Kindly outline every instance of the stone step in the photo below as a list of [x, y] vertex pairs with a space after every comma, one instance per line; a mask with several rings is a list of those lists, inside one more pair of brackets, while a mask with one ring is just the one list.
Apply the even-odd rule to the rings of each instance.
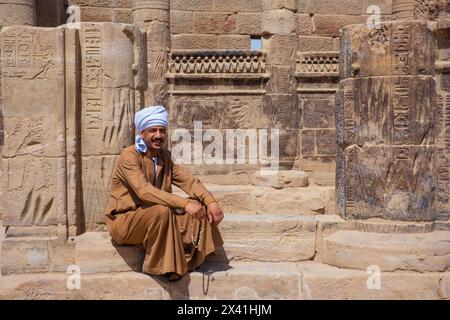
[[[205, 184], [205, 186], [217, 199], [225, 214], [271, 214], [280, 215], [285, 214], [290, 215], [294, 214], [301, 215], [335, 214], [335, 188], [330, 186], [312, 186], [304, 188], [288, 188], [279, 190], [271, 187], [247, 185], [229, 185]], [[183, 197], [187, 196], [181, 189], [173, 188], [174, 193]]]
[[392, 234], [386, 233], [374, 233], [359, 231], [351, 231], [343, 230], [334, 233], [325, 237], [323, 247], [323, 262], [333, 266], [344, 268], [348, 268], [366, 270], [369, 266], [374, 266], [384, 271], [407, 270], [421, 272], [442, 272], [450, 269], [450, 231], [436, 231], [425, 233]]
[[[81, 273], [79, 279], [77, 274], [52, 273], [40, 274], [12, 275], [0, 277], [0, 300], [7, 299], [88, 299], [99, 300], [110, 299], [114, 300], [131, 299], [151, 299], [155, 300], [180, 299], [298, 299], [300, 292], [300, 279], [297, 267], [291, 263], [267, 263], [241, 262], [229, 265], [225, 264], [206, 264], [196, 271], [186, 275], [180, 280], [176, 282], [168, 282], [164, 276], [151, 276], [135, 272], [120, 272], [101, 274], [85, 274]], [[78, 282], [80, 289], [67, 289], [77, 287]]]
[[155, 300], [178, 299], [190, 299], [194, 300], [209, 299], [246, 299], [250, 300], [265, 299], [310, 299], [314, 300], [355, 299], [361, 300], [376, 299], [425, 299], [429, 300], [450, 299], [450, 272], [434, 272], [422, 273], [403, 271], [383, 272], [378, 275], [361, 270], [343, 269], [316, 262], [286, 263], [247, 262], [232, 262], [228, 264], [210, 263], [193, 272], [187, 274], [178, 282], [169, 282], [164, 276], [151, 276], [135, 272], [119, 272], [96, 274], [37, 273], [33, 274], [0, 276], [0, 300], [9, 299], [85, 299], [100, 300], [151, 299]]
[[302, 278], [302, 287], [301, 298], [308, 300], [371, 300], [375, 299], [392, 300], [425, 300], [450, 299], [450, 272], [433, 272], [423, 273], [403, 271], [377, 273], [374, 269], [365, 270], [345, 269], [314, 262], [301, 262], [299, 266]]
[[[224, 248], [219, 250], [216, 255], [208, 257], [209, 262], [220, 262], [246, 260], [251, 260], [273, 262], [284, 262], [308, 260], [314, 258], [316, 239], [316, 221], [314, 217], [304, 216], [272, 216], [240, 215], [228, 215], [220, 225], [220, 229], [225, 243]], [[144, 249], [139, 246], [123, 246], [114, 244], [107, 232], [89, 232], [78, 236], [75, 240], [74, 264], [78, 265], [84, 273], [94, 273], [128, 271], [141, 271], [144, 255]]]

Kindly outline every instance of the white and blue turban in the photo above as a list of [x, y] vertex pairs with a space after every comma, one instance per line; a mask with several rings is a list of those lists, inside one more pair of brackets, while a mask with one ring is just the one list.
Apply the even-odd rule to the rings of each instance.
[[134, 122], [136, 128], [138, 132], [135, 141], [135, 147], [138, 152], [146, 153], [147, 149], [147, 146], [142, 138], [140, 134], [145, 130], [150, 127], [159, 125], [167, 127], [168, 125], [168, 113], [164, 106], [150, 106], [136, 112]]

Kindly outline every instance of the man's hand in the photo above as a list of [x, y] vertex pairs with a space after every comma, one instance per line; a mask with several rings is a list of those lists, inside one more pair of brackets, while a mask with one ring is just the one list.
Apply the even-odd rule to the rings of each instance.
[[223, 220], [224, 216], [223, 212], [218, 203], [217, 202], [213, 202], [209, 204], [207, 208], [208, 220], [211, 223], [213, 223], [217, 225]]
[[184, 209], [187, 213], [192, 215], [193, 217], [199, 219], [200, 221], [204, 217], [206, 213], [204, 208], [198, 201], [194, 200], [189, 200]]

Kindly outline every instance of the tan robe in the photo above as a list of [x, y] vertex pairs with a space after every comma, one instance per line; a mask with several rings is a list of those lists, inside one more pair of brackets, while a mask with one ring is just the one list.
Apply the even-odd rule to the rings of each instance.
[[172, 183], [188, 194], [190, 198], [194, 198], [206, 206], [216, 200], [197, 179], [181, 166], [172, 162], [170, 152], [163, 149], [158, 156], [157, 165], [156, 187], [152, 185], [154, 174], [154, 161], [148, 156], [136, 151], [134, 145], [124, 149], [116, 163], [112, 178], [109, 202], [105, 212], [105, 221], [112, 239], [119, 244], [143, 244], [146, 250], [143, 271], [150, 274], [164, 274], [170, 272], [174, 272], [181, 275], [203, 263], [206, 256], [210, 254], [223, 245], [223, 241], [217, 226], [208, 222], [206, 217], [200, 222], [189, 214], [176, 212], [175, 208], [184, 209], [189, 199], [178, 196], [172, 193]]

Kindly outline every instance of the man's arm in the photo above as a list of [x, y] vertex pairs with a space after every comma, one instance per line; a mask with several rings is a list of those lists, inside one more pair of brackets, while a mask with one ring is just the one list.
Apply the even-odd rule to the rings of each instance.
[[208, 219], [210, 223], [219, 224], [223, 220], [224, 216], [223, 212], [213, 195], [205, 188], [198, 178], [195, 178], [189, 171], [185, 169], [180, 165], [172, 163], [172, 182], [190, 196], [197, 199], [207, 206], [207, 211]]
[[118, 161], [118, 175], [120, 179], [130, 187], [141, 201], [148, 204], [160, 204], [175, 208], [185, 208], [189, 200], [185, 198], [176, 195], [172, 193], [166, 192], [155, 187], [145, 179], [145, 177], [140, 167], [140, 160], [137, 154], [133, 152], [123, 152]]
[[191, 197], [196, 199], [203, 203], [204, 205], [209, 206], [212, 202], [216, 202], [216, 200], [212, 194], [205, 188], [198, 178], [194, 177], [189, 171], [185, 169], [180, 165], [172, 163], [172, 183], [181, 189]]

